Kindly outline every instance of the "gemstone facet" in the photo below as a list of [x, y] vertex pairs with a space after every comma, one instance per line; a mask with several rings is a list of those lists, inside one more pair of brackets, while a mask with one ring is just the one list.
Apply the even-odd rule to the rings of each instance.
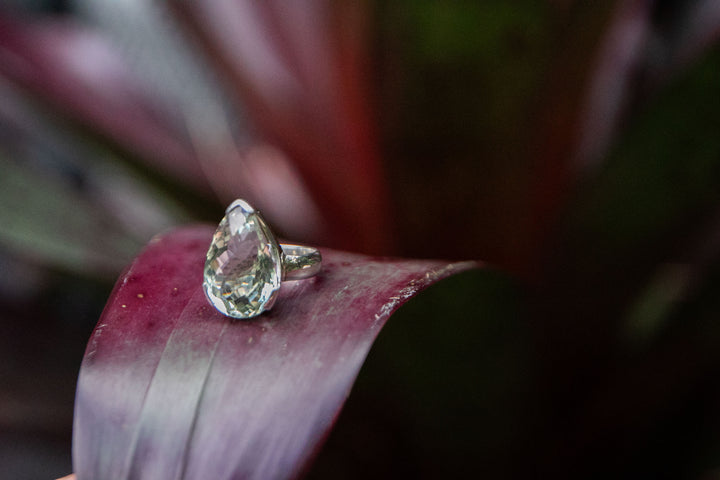
[[228, 208], [213, 237], [206, 259], [203, 286], [208, 299], [221, 313], [234, 318], [249, 319], [272, 307], [282, 279], [282, 253], [276, 240], [260, 215], [244, 200], [236, 200]]

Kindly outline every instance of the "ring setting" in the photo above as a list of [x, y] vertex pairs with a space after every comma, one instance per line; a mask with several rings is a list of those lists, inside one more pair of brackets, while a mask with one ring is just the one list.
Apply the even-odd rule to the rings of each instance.
[[275, 302], [282, 281], [299, 280], [311, 277], [320, 272], [322, 259], [318, 250], [307, 246], [278, 243], [274, 235], [258, 211], [243, 199], [237, 199], [229, 206], [214, 235], [207, 253], [204, 270], [203, 287], [208, 300], [221, 314], [238, 319], [251, 319], [270, 309]]

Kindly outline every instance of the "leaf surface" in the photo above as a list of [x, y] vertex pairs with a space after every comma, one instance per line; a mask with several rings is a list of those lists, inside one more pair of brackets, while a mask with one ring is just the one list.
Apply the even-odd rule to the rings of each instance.
[[475, 262], [456, 263], [381, 259], [323, 249], [323, 271], [311, 280], [284, 283], [274, 309], [254, 321], [234, 322], [215, 311], [205, 299], [201, 286], [203, 262], [213, 229], [204, 225], [179, 230], [154, 240], [121, 277], [90, 340], [81, 369], [76, 400], [73, 458], [78, 479], [105, 478], [282, 478], [296, 476], [309, 461], [333, 423], [376, 335], [392, 312], [421, 289], [449, 275], [478, 266]]

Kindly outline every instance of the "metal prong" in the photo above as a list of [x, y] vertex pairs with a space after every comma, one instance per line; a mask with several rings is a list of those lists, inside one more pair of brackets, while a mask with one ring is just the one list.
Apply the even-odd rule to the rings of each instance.
[[240, 207], [244, 210], [249, 213], [254, 213], [257, 211], [253, 207], [244, 200], [240, 199], [236, 199], [228, 206], [225, 212], [226, 214], [236, 207]]

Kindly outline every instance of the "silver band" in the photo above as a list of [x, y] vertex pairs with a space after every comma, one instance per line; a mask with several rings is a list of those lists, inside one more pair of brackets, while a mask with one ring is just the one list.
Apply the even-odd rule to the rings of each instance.
[[300, 245], [288, 244], [280, 244], [282, 255], [282, 280], [297, 280], [309, 278], [317, 274], [321, 269], [322, 258], [320, 252], [314, 248]]

